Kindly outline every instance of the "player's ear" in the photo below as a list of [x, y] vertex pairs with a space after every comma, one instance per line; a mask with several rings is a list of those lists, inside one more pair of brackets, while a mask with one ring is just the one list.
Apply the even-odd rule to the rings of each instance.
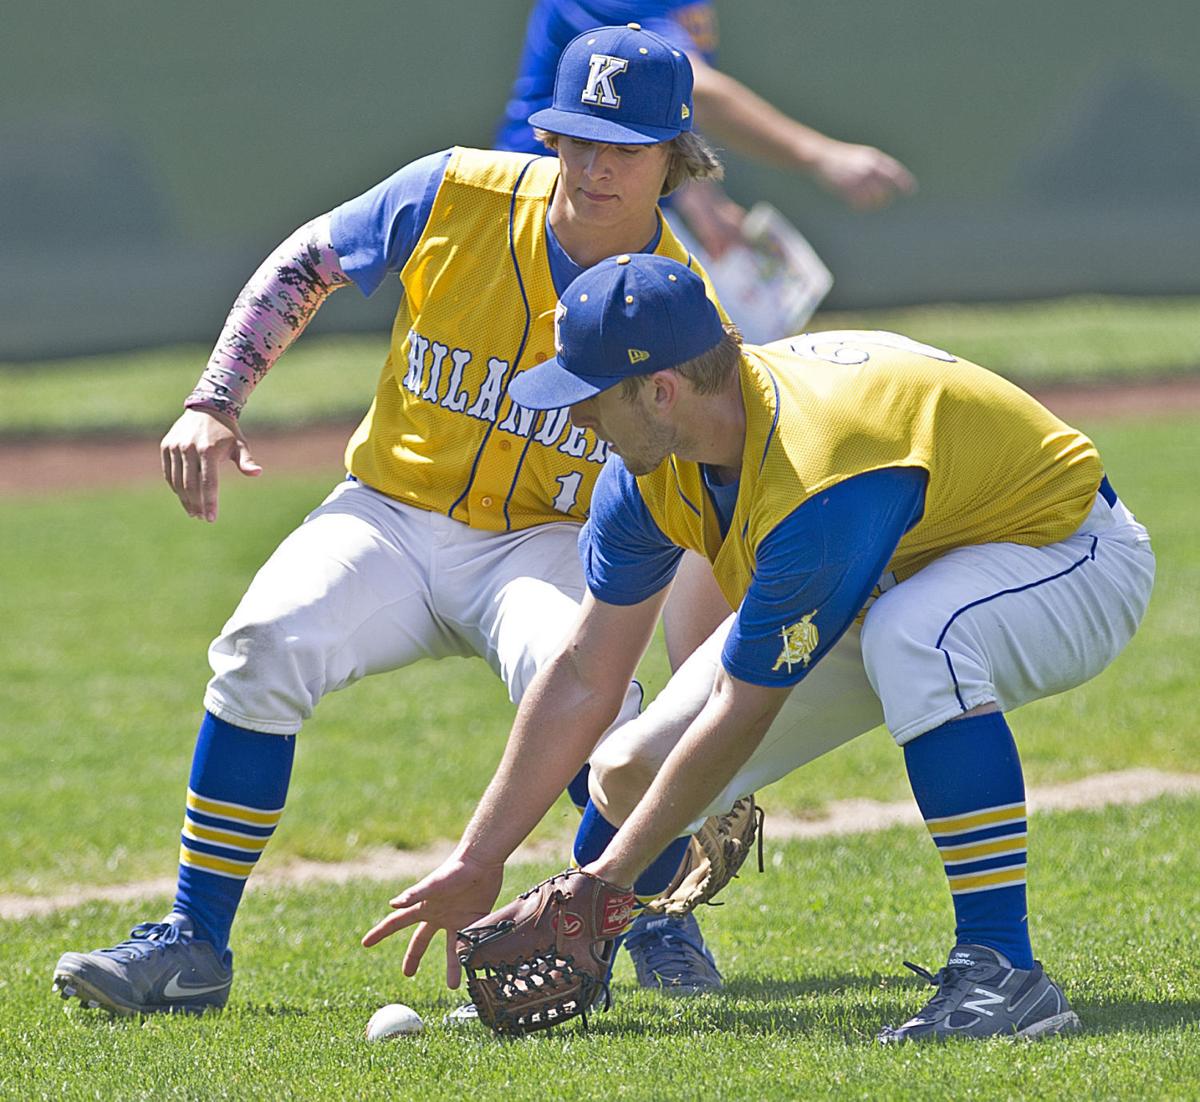
[[678, 399], [682, 380], [678, 373], [672, 370], [663, 370], [652, 374], [649, 378], [649, 385], [652, 392], [651, 397], [653, 406], [658, 413], [667, 413], [673, 408]]

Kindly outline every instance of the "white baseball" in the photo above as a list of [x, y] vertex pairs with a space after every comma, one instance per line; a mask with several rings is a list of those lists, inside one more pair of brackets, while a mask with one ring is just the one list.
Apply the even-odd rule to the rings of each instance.
[[377, 1010], [372, 1016], [367, 1024], [365, 1032], [366, 1039], [376, 1041], [406, 1036], [413, 1036], [422, 1032], [424, 1024], [420, 1016], [411, 1008], [403, 1004], [388, 1004]]

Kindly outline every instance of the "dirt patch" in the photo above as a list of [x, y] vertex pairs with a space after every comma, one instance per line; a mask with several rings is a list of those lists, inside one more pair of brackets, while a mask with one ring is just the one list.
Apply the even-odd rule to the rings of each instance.
[[1200, 409], [1200, 373], [1139, 383], [1105, 382], [1086, 385], [1060, 385], [1033, 389], [1031, 393], [1056, 414], [1071, 423], [1113, 418], [1137, 418], [1171, 414], [1193, 413]]
[[[351, 861], [332, 863], [288, 859], [273, 868], [268, 853], [246, 889], [257, 891], [313, 884], [339, 884], [355, 881], [387, 882], [398, 888], [425, 875], [449, 855], [455, 843], [448, 841], [414, 851], [373, 850]], [[1028, 793], [1028, 808], [1034, 813], [1140, 804], [1164, 795], [1200, 794], [1200, 775], [1168, 773], [1148, 768], [1094, 775], [1081, 780], [1037, 789]], [[888, 803], [865, 799], [830, 801], [820, 817], [805, 820], [770, 814], [765, 829], [766, 846], [782, 840], [868, 833], [903, 825], [922, 827], [921, 817], [912, 799]], [[21, 920], [71, 909], [88, 902], [139, 903], [157, 897], [170, 896], [175, 891], [175, 878], [166, 878], [88, 889], [52, 896], [0, 895], [0, 920]], [[509, 864], [561, 861], [570, 842], [565, 836], [561, 841], [545, 841], [520, 847]]]
[[[151, 482], [161, 478], [157, 438], [83, 438], [53, 439], [38, 438], [0, 441], [0, 495], [21, 496]], [[1034, 392], [1049, 408], [1070, 422], [1117, 417], [1139, 417], [1200, 411], [1200, 375], [1146, 383], [1048, 387]], [[331, 480], [340, 477], [344, 447], [355, 424], [325, 424], [294, 430], [256, 430], [249, 439], [267, 480], [274, 474], [328, 472]], [[223, 478], [239, 477], [230, 467]]]
[[[0, 441], [0, 495], [19, 496], [151, 483], [162, 478], [158, 438], [128, 437], [109, 438], [81, 437], [54, 439], [40, 437]], [[343, 452], [356, 424], [326, 424], [295, 430], [258, 431], [249, 435], [255, 459], [265, 468], [261, 480], [283, 473], [328, 473], [332, 482], [344, 473]], [[229, 464], [221, 475], [223, 481], [243, 477]]]

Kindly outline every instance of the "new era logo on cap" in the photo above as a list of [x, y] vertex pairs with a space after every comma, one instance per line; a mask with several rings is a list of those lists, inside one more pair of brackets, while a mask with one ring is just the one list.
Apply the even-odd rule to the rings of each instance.
[[556, 358], [523, 370], [510, 384], [508, 392], [514, 402], [531, 409], [561, 408], [582, 402], [634, 375], [643, 375], [679, 366], [716, 346], [726, 336], [721, 316], [708, 296], [704, 280], [695, 272], [669, 257], [648, 254], [624, 254], [603, 261], [582, 273], [566, 288], [556, 319]]

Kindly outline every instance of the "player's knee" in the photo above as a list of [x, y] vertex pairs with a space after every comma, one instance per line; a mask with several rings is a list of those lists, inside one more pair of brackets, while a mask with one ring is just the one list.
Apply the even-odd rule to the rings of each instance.
[[992, 663], [988, 651], [966, 622], [956, 622], [937, 611], [913, 607], [913, 602], [888, 602], [883, 598], [870, 608], [860, 636], [865, 674], [882, 705], [887, 727], [897, 742], [902, 743], [970, 709], [997, 699]]
[[209, 686], [209, 697], [222, 703], [223, 711], [231, 712], [254, 729], [270, 730], [299, 724], [310, 716], [316, 704], [326, 690], [326, 661], [322, 649], [285, 619], [248, 622], [229, 627], [210, 645], [209, 658], [213, 673]]
[[890, 602], [885, 599], [889, 594], [872, 605], [861, 631], [861, 648], [864, 667], [872, 687], [886, 707], [888, 701], [905, 692], [905, 685], [945, 677], [946, 657], [937, 644], [937, 635], [916, 612], [901, 602]]
[[595, 752], [590, 761], [589, 791], [593, 802], [608, 821], [615, 823], [623, 822], [637, 804], [652, 782], [661, 764], [657, 758], [649, 756], [645, 750], [630, 740], [623, 740], [619, 734], [605, 741]]

